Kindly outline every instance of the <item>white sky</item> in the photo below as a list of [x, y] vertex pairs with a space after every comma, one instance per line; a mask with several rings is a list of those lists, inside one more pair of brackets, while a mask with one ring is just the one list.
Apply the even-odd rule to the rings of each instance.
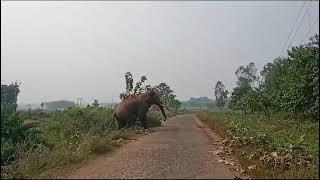
[[[22, 82], [19, 103], [35, 103], [46, 101], [63, 99], [76, 101], [76, 97], [82, 97], [84, 102], [92, 102], [94, 98], [104, 102], [118, 101], [119, 93], [125, 90], [124, 72], [131, 71], [137, 80], [142, 75], [146, 75], [151, 86], [164, 82], [170, 85], [181, 101], [193, 97], [206, 96], [213, 98], [214, 94], [213, 88], [217, 80], [221, 80], [229, 90], [233, 89], [236, 80], [235, 71], [238, 66], [255, 62], [259, 69], [279, 55], [284, 44], [297, 17], [302, 1], [277, 1], [273, 2], [267, 1], [256, 2], [252, 1], [235, 2], [227, 1], [182, 2], [158, 1], [149, 2], [141, 1], [119, 2], [103, 1], [95, 2], [83, 1], [65, 2], [61, 1], [51, 2], [1, 2], [1, 82], [8, 83], [17, 80]], [[313, 2], [308, 1], [305, 5], [298, 23], [308, 6], [308, 11], [294, 40], [293, 45], [300, 44], [308, 30], [312, 27], [310, 35], [319, 34], [319, 21], [313, 26], [314, 21], [319, 17], [319, 1]]]

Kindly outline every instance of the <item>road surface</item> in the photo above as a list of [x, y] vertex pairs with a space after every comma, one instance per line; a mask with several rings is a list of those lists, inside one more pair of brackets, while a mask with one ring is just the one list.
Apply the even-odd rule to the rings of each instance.
[[236, 171], [231, 170], [227, 165], [218, 162], [218, 157], [212, 153], [215, 149], [215, 146], [204, 131], [196, 125], [194, 118], [194, 114], [183, 114], [168, 119], [164, 127], [155, 128], [150, 134], [141, 137], [136, 141], [131, 142], [116, 150], [112, 153], [107, 154], [93, 160], [88, 161], [85, 165], [71, 172], [67, 178], [220, 178], [233, 178], [238, 175]]

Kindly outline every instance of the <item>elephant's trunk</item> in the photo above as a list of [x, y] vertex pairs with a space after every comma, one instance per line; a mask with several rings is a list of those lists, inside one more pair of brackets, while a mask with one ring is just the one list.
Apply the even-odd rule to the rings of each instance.
[[166, 116], [163, 106], [160, 104], [155, 104], [158, 105], [164, 118], [164, 121], [166, 121]]

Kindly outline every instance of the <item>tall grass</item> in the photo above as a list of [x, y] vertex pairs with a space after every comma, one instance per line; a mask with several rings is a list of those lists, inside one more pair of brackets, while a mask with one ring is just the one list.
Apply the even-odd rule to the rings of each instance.
[[[261, 178], [267, 177], [278, 178], [319, 178], [318, 172], [319, 166], [319, 124], [311, 121], [294, 119], [290, 119], [284, 114], [275, 114], [271, 115], [270, 119], [266, 118], [263, 114], [245, 114], [240, 112], [228, 110], [218, 110], [211, 112], [207, 112], [197, 113], [198, 117], [209, 125], [213, 129], [223, 137], [228, 140], [228, 144], [234, 149], [236, 155], [245, 167], [253, 164], [257, 164], [257, 170], [249, 173], [254, 177]], [[283, 157], [289, 157], [282, 163], [278, 164], [272, 160]]]
[[[1, 178], [35, 178], [45, 176], [47, 170], [58, 167], [82, 161], [88, 159], [90, 156], [111, 151], [115, 144], [114, 140], [121, 138], [125, 139], [134, 134], [134, 130], [130, 129], [115, 130], [109, 127], [112, 117], [113, 109], [107, 108], [96, 108], [92, 107], [80, 108], [72, 107], [63, 112], [59, 112], [51, 113], [50, 116], [38, 120], [30, 124], [32, 127], [30, 130], [27, 140], [21, 143], [15, 144], [14, 161], [6, 165], [1, 167]], [[151, 111], [148, 115], [148, 122], [153, 126], [157, 126], [161, 125], [157, 113]]]

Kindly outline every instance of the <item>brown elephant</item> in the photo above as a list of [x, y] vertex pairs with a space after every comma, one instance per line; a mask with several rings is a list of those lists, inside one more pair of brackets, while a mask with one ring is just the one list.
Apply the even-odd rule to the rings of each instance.
[[123, 101], [119, 103], [114, 113], [113, 112], [113, 117], [112, 124], [116, 118], [118, 126], [118, 130], [119, 129], [125, 126], [130, 127], [132, 127], [135, 123], [138, 118], [141, 121], [142, 125], [145, 129], [147, 129], [146, 120], [146, 114], [151, 106], [152, 105], [154, 104], [160, 107], [161, 112], [164, 117], [164, 122], [166, 119], [166, 115], [163, 107], [161, 104], [160, 98], [158, 94], [153, 90], [149, 90], [146, 92], [123, 100]]

